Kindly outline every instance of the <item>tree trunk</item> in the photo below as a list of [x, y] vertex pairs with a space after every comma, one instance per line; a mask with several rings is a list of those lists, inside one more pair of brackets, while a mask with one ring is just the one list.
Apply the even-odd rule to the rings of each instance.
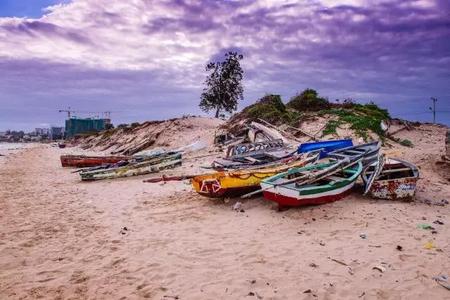
[[220, 107], [217, 107], [216, 113], [215, 114], [215, 118], [218, 118], [219, 117]]

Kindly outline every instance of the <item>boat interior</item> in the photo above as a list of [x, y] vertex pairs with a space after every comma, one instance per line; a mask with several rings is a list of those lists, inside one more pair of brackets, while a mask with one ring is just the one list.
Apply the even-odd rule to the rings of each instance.
[[[378, 177], [377, 180], [388, 180], [404, 178], [412, 177], [416, 177], [416, 173], [414, 169], [400, 162], [395, 162], [393, 163], [385, 164], [382, 171]], [[366, 173], [368, 175], [372, 174], [374, 170], [374, 166], [371, 166]]]

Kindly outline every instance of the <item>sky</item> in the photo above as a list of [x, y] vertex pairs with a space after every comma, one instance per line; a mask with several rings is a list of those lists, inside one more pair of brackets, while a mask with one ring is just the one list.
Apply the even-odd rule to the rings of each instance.
[[360, 102], [372, 101], [390, 110], [392, 116], [415, 120], [432, 121], [430, 97], [437, 97], [437, 122], [450, 124], [450, 0], [397, 1], [393, 0], [306, 0], [302, 1], [264, 0], [207, 0], [203, 1], [185, 0], [65, 0], [0, 0], [0, 131], [7, 129], [30, 129], [51, 125], [63, 125], [66, 114], [57, 111], [69, 107], [80, 116], [96, 115], [85, 112], [112, 111], [113, 123], [117, 124], [181, 116], [187, 114], [203, 114], [198, 106], [206, 74], [205, 67], [208, 62], [221, 57], [230, 49], [244, 54], [244, 99], [239, 106], [240, 110], [268, 93], [280, 94], [285, 101], [306, 88], [313, 88], [330, 100], [350, 98]]

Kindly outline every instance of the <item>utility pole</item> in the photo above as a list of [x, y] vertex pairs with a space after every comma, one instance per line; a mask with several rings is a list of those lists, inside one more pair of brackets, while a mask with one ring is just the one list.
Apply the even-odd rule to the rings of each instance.
[[431, 107], [429, 108], [433, 113], [433, 123], [436, 123], [436, 105], [437, 99], [435, 97], [431, 97], [431, 100], [433, 101], [433, 105], [432, 109]]

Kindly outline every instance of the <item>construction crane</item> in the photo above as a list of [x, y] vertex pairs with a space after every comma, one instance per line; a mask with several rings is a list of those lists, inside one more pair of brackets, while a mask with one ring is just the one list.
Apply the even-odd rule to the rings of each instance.
[[111, 115], [112, 111], [97, 112], [83, 111], [79, 111], [71, 110], [70, 106], [67, 110], [59, 110], [60, 113], [67, 113], [67, 118], [70, 119], [75, 113], [92, 114], [97, 114], [97, 118], [101, 113], [105, 119], [111, 119]]

